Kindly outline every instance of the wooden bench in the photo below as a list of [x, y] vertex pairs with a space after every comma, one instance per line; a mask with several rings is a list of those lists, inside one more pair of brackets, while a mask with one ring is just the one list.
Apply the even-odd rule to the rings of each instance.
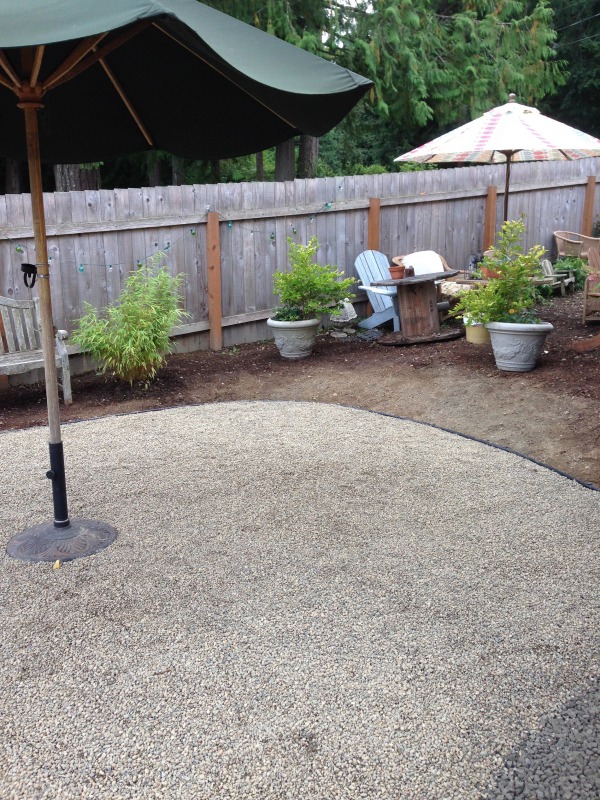
[[[44, 363], [40, 332], [38, 299], [20, 301], [0, 296], [0, 388], [1, 384], [1, 376], [7, 376], [3, 379], [7, 385], [9, 375], [26, 373], [43, 367]], [[56, 343], [55, 359], [57, 368], [61, 368], [64, 404], [72, 404], [72, 397], [68, 354], [64, 341], [68, 336], [67, 331], [57, 331], [55, 339]]]

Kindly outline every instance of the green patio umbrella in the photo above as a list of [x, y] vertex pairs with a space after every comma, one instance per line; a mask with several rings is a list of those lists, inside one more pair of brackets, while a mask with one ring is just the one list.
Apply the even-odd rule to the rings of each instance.
[[372, 84], [367, 79], [315, 56], [193, 0], [1, 0], [0, 19], [0, 155], [28, 160], [29, 168], [48, 407], [50, 464], [55, 521], [31, 527], [13, 537], [7, 549], [10, 555], [28, 560], [66, 560], [97, 551], [114, 540], [116, 531], [103, 522], [69, 519], [54, 351], [52, 311], [41, 178], [41, 160], [56, 164], [89, 162], [154, 148], [188, 157], [216, 159], [260, 151], [302, 133], [319, 136], [338, 124]]

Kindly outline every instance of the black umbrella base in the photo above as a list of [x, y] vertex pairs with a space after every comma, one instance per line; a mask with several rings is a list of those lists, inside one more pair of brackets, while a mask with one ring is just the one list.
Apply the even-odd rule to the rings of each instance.
[[14, 536], [7, 545], [6, 551], [9, 556], [23, 561], [40, 562], [68, 561], [93, 555], [112, 544], [116, 540], [117, 530], [105, 523], [86, 519], [73, 519], [67, 528], [56, 528], [52, 522], [42, 523], [28, 528]]

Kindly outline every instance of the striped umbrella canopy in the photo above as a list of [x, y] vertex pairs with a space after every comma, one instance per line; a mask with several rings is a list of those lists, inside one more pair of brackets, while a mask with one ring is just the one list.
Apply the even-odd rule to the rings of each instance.
[[504, 203], [504, 221], [507, 217], [511, 163], [527, 161], [568, 160], [600, 156], [600, 139], [541, 114], [537, 109], [516, 103], [512, 93], [507, 104], [492, 109], [476, 119], [396, 158], [395, 161], [426, 163], [506, 163], [506, 173]]

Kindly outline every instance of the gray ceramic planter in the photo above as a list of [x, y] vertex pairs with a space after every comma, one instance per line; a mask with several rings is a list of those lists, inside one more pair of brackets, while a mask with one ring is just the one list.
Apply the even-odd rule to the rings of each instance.
[[269, 318], [266, 323], [273, 331], [276, 345], [282, 357], [290, 359], [301, 359], [309, 356], [312, 352], [316, 336], [320, 323], [320, 319], [313, 319], [290, 322], [286, 321], [280, 321]]
[[546, 336], [554, 330], [553, 325], [546, 322], [531, 324], [496, 322], [492, 322], [485, 325], [490, 334], [493, 352], [498, 370], [522, 372], [534, 370], [543, 348]]

